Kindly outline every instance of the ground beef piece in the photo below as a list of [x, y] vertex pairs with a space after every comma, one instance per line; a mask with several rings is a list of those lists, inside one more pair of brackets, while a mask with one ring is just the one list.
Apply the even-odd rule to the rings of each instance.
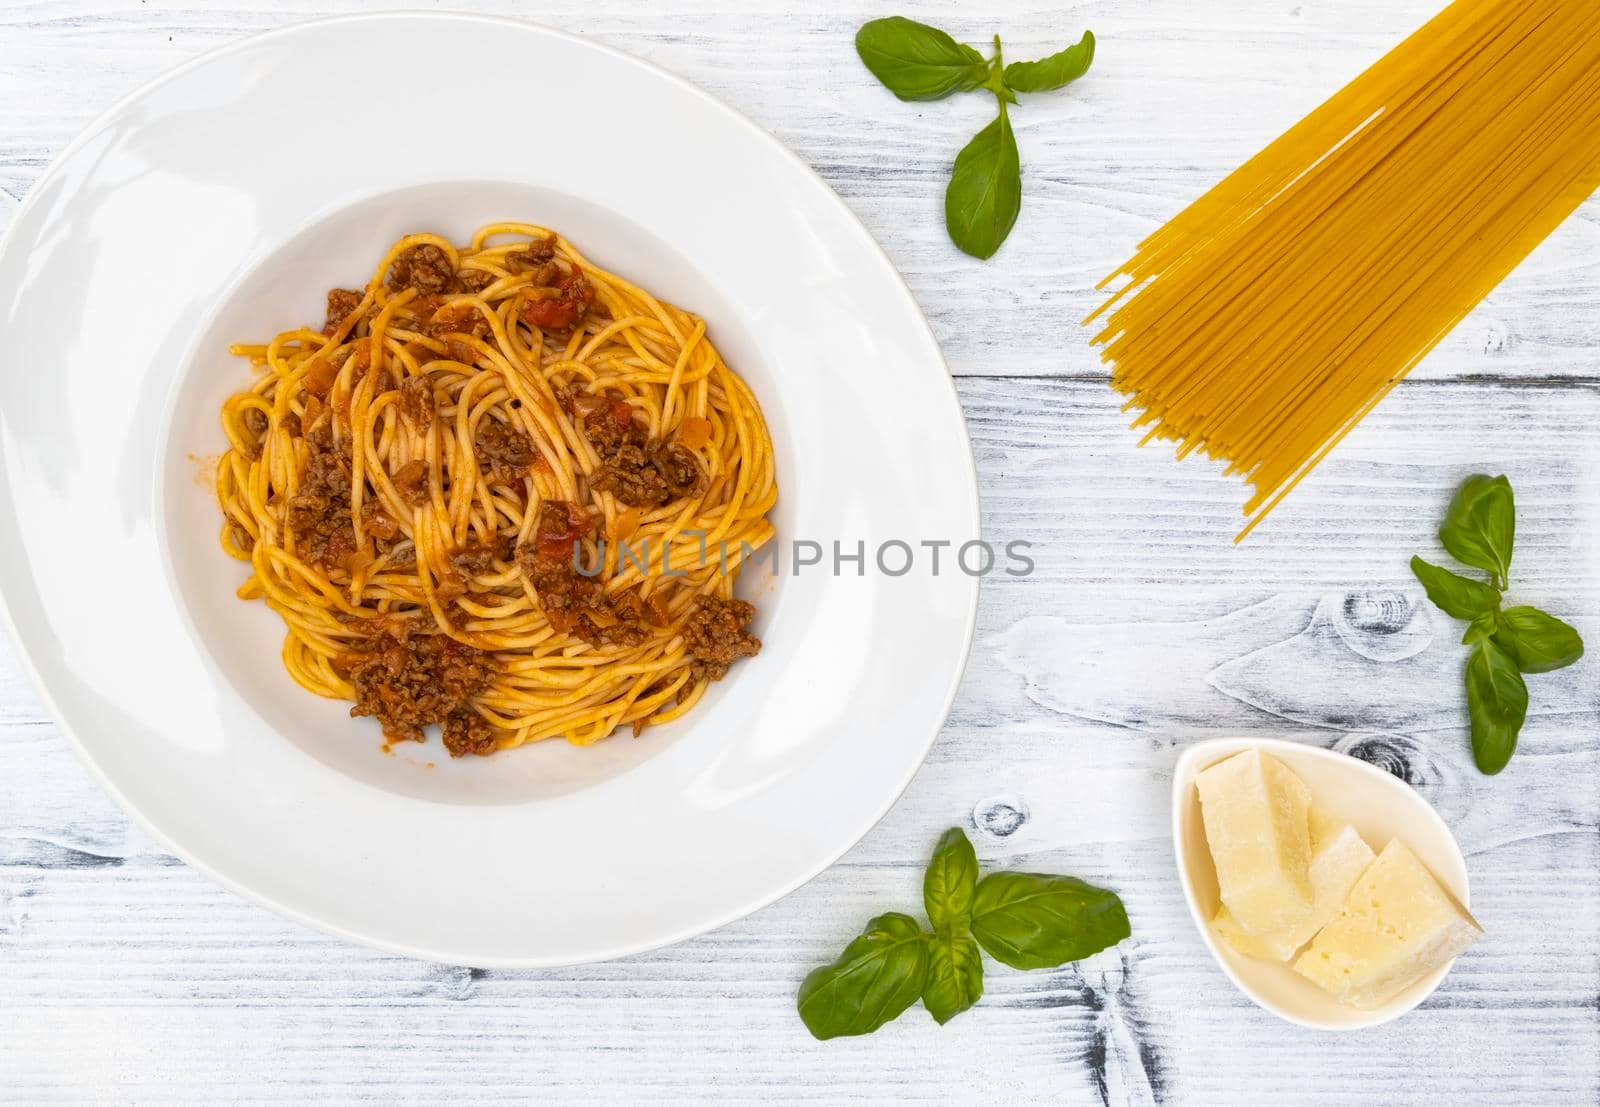
[[455, 573], [463, 577], [475, 576], [493, 571], [494, 565], [494, 548], [470, 544], [451, 556], [450, 564]]
[[755, 607], [745, 601], [703, 597], [685, 624], [683, 633], [691, 659], [691, 671], [696, 680], [720, 680], [734, 661], [758, 654], [761, 641], [744, 628], [755, 615]]
[[448, 254], [438, 246], [431, 243], [424, 243], [414, 247], [397, 257], [391, 264], [387, 280], [389, 287], [397, 291], [412, 287], [422, 294], [436, 294], [454, 290], [455, 274]]
[[575, 545], [591, 524], [580, 508], [562, 501], [546, 501], [540, 505], [539, 523], [532, 543], [517, 550], [517, 560], [538, 595], [543, 612], [553, 628], [594, 645], [630, 647], [645, 641], [651, 633], [644, 617], [644, 611], [636, 596], [607, 597], [600, 579], [580, 574], [572, 561]]
[[435, 411], [435, 400], [431, 383], [424, 377], [411, 376], [402, 381], [399, 390], [401, 394], [399, 406], [402, 414], [420, 432], [425, 433], [432, 427]]
[[481, 311], [468, 301], [440, 308], [430, 313], [430, 317], [421, 326], [422, 333], [434, 338], [442, 338], [449, 334], [463, 333], [482, 338], [491, 333], [491, 327]]
[[575, 264], [567, 271], [553, 278], [554, 283], [537, 289], [538, 297], [525, 301], [519, 310], [520, 317], [530, 325], [554, 334], [569, 334], [581, 324], [594, 301], [595, 295], [592, 283]]
[[573, 564], [573, 550], [579, 538], [589, 527], [587, 516], [577, 506], [561, 501], [545, 500], [540, 504], [539, 519], [532, 542], [517, 549], [517, 560], [537, 594], [547, 619], [555, 629], [565, 633], [582, 611], [599, 601], [602, 586], [597, 579], [578, 574]]
[[396, 542], [387, 553], [381, 567], [383, 571], [398, 573], [415, 574], [416, 570], [415, 547], [410, 541]]
[[551, 263], [555, 255], [555, 239], [553, 235], [546, 238], [531, 241], [524, 250], [507, 253], [506, 258], [506, 266], [513, 273], [521, 273], [539, 269]]
[[656, 448], [654, 463], [666, 483], [669, 499], [675, 499], [699, 492], [704, 486], [705, 477], [697, 456], [693, 451], [674, 443]]
[[591, 486], [596, 490], [609, 492], [621, 502], [634, 507], [660, 506], [699, 491], [703, 486], [704, 474], [692, 452], [675, 444], [664, 445], [656, 444], [641, 445], [627, 444], [606, 455], [604, 466], [591, 478]]
[[560, 266], [553, 261], [525, 268], [523, 271], [531, 273], [530, 287], [539, 288], [550, 288], [555, 287], [562, 273]]
[[495, 569], [497, 562], [511, 562], [515, 556], [515, 535], [497, 535], [487, 544], [480, 542], [475, 534], [451, 559], [451, 563], [456, 572], [467, 577], [489, 573]]
[[555, 287], [562, 274], [562, 268], [553, 260], [555, 253], [554, 238], [532, 242], [525, 251], [509, 253], [506, 257], [506, 266], [514, 274], [530, 274], [529, 286], [537, 288]]
[[292, 437], [299, 437], [302, 432], [300, 417], [292, 411], [285, 414], [280, 421], [280, 426]]
[[598, 617], [592, 612], [585, 613], [580, 620], [579, 636], [592, 644], [627, 648], [641, 644], [652, 635], [650, 618], [643, 603], [635, 592], [629, 591], [618, 595], [607, 597], [605, 609]]
[[571, 633], [592, 645], [628, 648], [639, 645], [649, 638], [651, 633], [650, 629], [637, 621], [623, 619], [614, 615], [619, 620], [613, 623], [606, 621], [606, 609], [602, 608], [597, 621], [595, 612], [587, 612], [579, 616]]
[[[357, 698], [351, 716], [374, 716], [382, 723], [384, 735], [389, 741], [423, 740], [423, 728], [436, 723], [444, 727], [447, 747], [453, 755], [492, 752], [492, 729], [467, 706], [470, 699], [489, 685], [495, 672], [491, 655], [439, 634], [425, 633], [393, 635], [382, 631], [363, 642], [342, 660]], [[478, 717], [482, 727], [475, 727], [463, 715]]]
[[494, 481], [504, 483], [522, 477], [535, 459], [536, 453], [532, 442], [526, 434], [495, 419], [486, 417], [479, 422], [475, 437], [475, 445], [479, 463]]
[[325, 420], [307, 430], [304, 436], [307, 443], [312, 449], [314, 454], [318, 452], [331, 452], [334, 448], [334, 440], [331, 420]]
[[468, 708], [457, 708], [442, 722], [442, 732], [444, 744], [452, 757], [459, 757], [469, 754], [484, 756], [494, 753], [498, 748], [496, 728], [475, 711]]
[[348, 316], [358, 308], [364, 297], [361, 292], [345, 289], [335, 288], [328, 291], [326, 301], [326, 321], [321, 333], [331, 336], [342, 324]]
[[631, 407], [617, 397], [598, 397], [591, 393], [563, 394], [570, 410], [585, 417], [584, 430], [603, 465], [589, 478], [592, 489], [608, 492], [629, 507], [657, 507], [700, 491], [704, 486], [705, 474], [693, 452], [682, 446], [651, 441], [643, 425], [634, 419]]
[[462, 268], [456, 272], [456, 283], [461, 291], [475, 293], [480, 292], [492, 284], [498, 278], [492, 273], [474, 268]]
[[391, 478], [402, 500], [414, 507], [424, 505], [429, 499], [428, 480], [428, 467], [425, 461], [418, 459], [404, 464]]
[[351, 479], [339, 454], [332, 449], [314, 448], [301, 477], [298, 491], [287, 502], [287, 523], [296, 540], [297, 551], [302, 560], [329, 569], [341, 567], [345, 559], [356, 547], [350, 509]]

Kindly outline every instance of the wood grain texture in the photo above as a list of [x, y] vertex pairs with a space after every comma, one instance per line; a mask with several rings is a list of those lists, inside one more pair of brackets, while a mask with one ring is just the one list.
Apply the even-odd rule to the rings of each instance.
[[[9, 1102], [669, 1102], [703, 1100], [1267, 1104], [1596, 1103], [1600, 1087], [1600, 656], [1530, 681], [1532, 709], [1517, 758], [1494, 780], [1472, 770], [1460, 697], [1458, 629], [1423, 603], [1405, 561], [1433, 550], [1435, 516], [1462, 475], [1483, 467], [1510, 474], [1519, 497], [1516, 593], [1600, 637], [1600, 210], [1592, 201], [1515, 274], [1242, 548], [1231, 545], [1243, 492], [1208, 465], [1136, 448], [1076, 321], [1096, 301], [1089, 288], [1137, 239], [1432, 13], [1437, 0], [1000, 1], [987, 10], [796, 0], [460, 4], [566, 28], [647, 57], [723, 96], [801, 153], [864, 219], [911, 282], [958, 376], [983, 482], [986, 535], [1034, 542], [1035, 575], [986, 581], [973, 660], [945, 732], [900, 804], [843, 862], [774, 906], [697, 941], [613, 964], [530, 973], [440, 966], [369, 952], [300, 928], [222, 891], [151, 843], [94, 784], [41, 708], [7, 643], [0, 647], [0, 1099]], [[1173, 763], [1186, 741], [1240, 732], [1348, 750], [1402, 775], [1443, 812], [1468, 854], [1474, 910], [1489, 932], [1424, 1007], [1390, 1028], [1335, 1036], [1298, 1030], [1252, 1007], [1215, 968], [1188, 919], [1172, 870], [1166, 795]], [[981, 1005], [939, 1030], [919, 1010], [868, 1039], [815, 1044], [792, 1012], [796, 982], [877, 910], [916, 905], [924, 855], [943, 826], [967, 826], [985, 863], [1073, 873], [1119, 890], [1135, 935], [1116, 950], [1056, 972], [991, 971]], [[115, 99], [167, 68], [240, 35], [361, 4], [13, 0], [0, 9], [0, 224], [74, 133]], [[975, 42], [1000, 29], [1012, 57], [1045, 52], [1092, 26], [1102, 43], [1095, 73], [1067, 93], [1030, 98], [1015, 114], [1027, 183], [1018, 231], [988, 266], [958, 256], [937, 218], [948, 160], [983, 119], [981, 101], [902, 105], [865, 78], [849, 46], [856, 25], [892, 9], [924, 16]]]

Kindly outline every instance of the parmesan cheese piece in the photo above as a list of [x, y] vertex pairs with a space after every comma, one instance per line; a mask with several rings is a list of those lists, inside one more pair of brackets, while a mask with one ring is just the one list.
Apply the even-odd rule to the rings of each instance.
[[1239, 926], [1250, 933], [1272, 932], [1299, 925], [1312, 914], [1314, 896], [1309, 876], [1310, 848], [1308, 821], [1310, 794], [1304, 783], [1279, 760], [1252, 748], [1200, 771], [1196, 778], [1206, 836], [1218, 879], [1221, 900]]
[[1294, 970], [1333, 994], [1342, 1003], [1361, 1008], [1378, 1007], [1473, 944], [1482, 934], [1481, 928], [1404, 844], [1393, 839], [1355, 884], [1338, 912], [1293, 965]]
[[1313, 894], [1313, 906], [1310, 915], [1300, 923], [1279, 930], [1253, 934], [1241, 928], [1225, 904], [1213, 920], [1218, 933], [1240, 952], [1248, 956], [1286, 962], [1336, 914], [1353, 885], [1375, 858], [1375, 854], [1354, 828], [1312, 807], [1309, 816], [1311, 855], [1308, 872]]

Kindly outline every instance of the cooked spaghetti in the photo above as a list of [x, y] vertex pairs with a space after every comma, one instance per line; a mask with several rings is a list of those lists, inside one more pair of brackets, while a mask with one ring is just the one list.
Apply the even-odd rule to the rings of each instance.
[[771, 438], [750, 387], [718, 356], [702, 320], [589, 263], [565, 240], [535, 225], [504, 223], [484, 227], [461, 249], [433, 234], [410, 234], [388, 250], [363, 290], [331, 290], [326, 326], [285, 331], [266, 345], [234, 346], [257, 369], [254, 383], [225, 402], [221, 419], [230, 443], [216, 473], [224, 549], [253, 569], [238, 595], [265, 601], [287, 624], [282, 660], [295, 682], [320, 695], [356, 701], [350, 714], [377, 716], [389, 741], [420, 739], [436, 723], [451, 755], [482, 754], [558, 735], [586, 745], [629, 723], [634, 731], [681, 716], [737, 659], [754, 655], [761, 643], [747, 629], [755, 608], [732, 595], [740, 564], [774, 534], [766, 515], [777, 499]]
[[1471, 309], [1600, 184], [1600, 26], [1593, 5], [1559, 0], [1457, 0], [1442, 13], [1141, 244], [1136, 256], [1100, 284], [1127, 281], [1089, 320], [1111, 311], [1097, 341], [1147, 436], [1178, 441], [1180, 458], [1197, 449], [1253, 484], [1242, 539]]

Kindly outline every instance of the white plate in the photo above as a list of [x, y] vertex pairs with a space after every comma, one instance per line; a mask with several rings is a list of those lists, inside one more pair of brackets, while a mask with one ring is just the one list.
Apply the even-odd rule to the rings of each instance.
[[[450, 760], [436, 741], [384, 757], [375, 725], [294, 687], [277, 660], [283, 628], [265, 607], [232, 599], [242, 571], [217, 548], [218, 514], [199, 463], [223, 449], [216, 405], [248, 376], [224, 346], [320, 318], [322, 290], [363, 280], [387, 242], [424, 227], [461, 239], [480, 222], [509, 218], [549, 224], [602, 264], [707, 317], [713, 338], [761, 399], [777, 446], [779, 541], [966, 541], [978, 537], [976, 478], [959, 406], [936, 344], [902, 280], [845, 205], [792, 154], [736, 112], [661, 70], [590, 42], [513, 21], [419, 14], [348, 18], [294, 27], [231, 46], [188, 65], [115, 106], [66, 151], [18, 212], [0, 255], [0, 580], [12, 628], [53, 708], [107, 788], [169, 847], [231, 887], [294, 918], [385, 949], [457, 963], [500, 966], [565, 964], [620, 956], [695, 935], [766, 905], [831, 864], [886, 812], [918, 767], [948, 711], [971, 641], [977, 581], [924, 558], [908, 576], [832, 576], [816, 569], [741, 583], [759, 604], [764, 647], [679, 724], [577, 750], [558, 740], [484, 759]], [[404, 61], [443, 57], [470, 60], [466, 68]]]
[[1366, 1010], [1344, 1006], [1285, 964], [1243, 955], [1218, 938], [1210, 922], [1220, 905], [1216, 875], [1205, 837], [1195, 778], [1205, 767], [1253, 747], [1280, 759], [1307, 784], [1315, 805], [1356, 829], [1376, 853], [1395, 837], [1402, 840], [1464, 907], [1471, 907], [1466, 863], [1450, 830], [1435, 810], [1410, 786], [1381, 769], [1342, 753], [1281, 740], [1228, 738], [1201, 742], [1187, 748], [1175, 765], [1173, 789], [1173, 834], [1178, 870], [1190, 913], [1212, 955], [1235, 985], [1259, 1006], [1293, 1023], [1315, 1029], [1352, 1031], [1392, 1021], [1421, 1004], [1438, 986], [1455, 961], [1443, 965], [1378, 1008]]

